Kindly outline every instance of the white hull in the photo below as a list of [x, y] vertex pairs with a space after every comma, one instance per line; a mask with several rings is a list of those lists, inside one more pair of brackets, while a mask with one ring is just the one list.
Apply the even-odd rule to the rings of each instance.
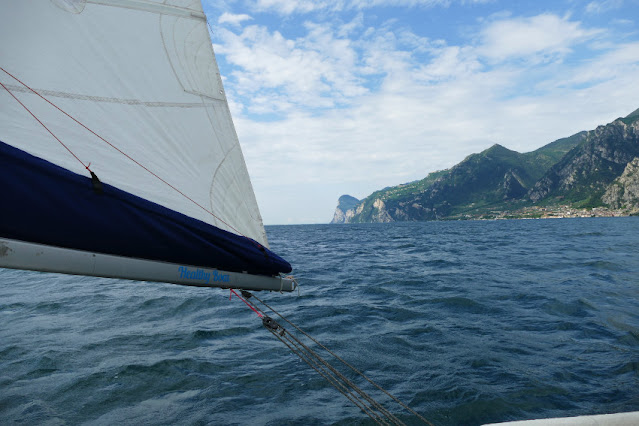
[[621, 413], [597, 415], [560, 418], [542, 419], [489, 424], [484, 426], [635, 426], [639, 425], [639, 412], [628, 412], [626, 413]]
[[272, 277], [225, 271], [195, 266], [117, 256], [63, 248], [31, 243], [3, 238], [0, 238], [0, 267], [8, 268], [60, 273], [146, 281], [154, 281], [193, 286], [244, 289], [248, 290], [293, 291], [297, 285], [293, 279], [276, 276]]

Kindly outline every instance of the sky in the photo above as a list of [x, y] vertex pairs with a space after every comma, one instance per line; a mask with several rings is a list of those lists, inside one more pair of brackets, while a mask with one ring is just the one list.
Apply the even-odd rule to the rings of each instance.
[[345, 193], [361, 199], [382, 188], [421, 179], [431, 172], [450, 168], [472, 153], [478, 153], [497, 143], [517, 152], [529, 152], [560, 138], [610, 122], [639, 108], [639, 0], [535, 0], [203, 0], [214, 48], [232, 115], [265, 225], [328, 223], [332, 218], [339, 197]]

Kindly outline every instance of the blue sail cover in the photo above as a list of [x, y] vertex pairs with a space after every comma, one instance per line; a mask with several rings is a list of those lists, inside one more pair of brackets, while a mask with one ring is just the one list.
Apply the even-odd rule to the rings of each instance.
[[0, 237], [65, 248], [127, 257], [159, 261], [271, 276], [292, 271], [291, 264], [250, 238], [236, 235], [103, 183], [101, 192], [95, 191], [91, 178], [77, 174], [0, 141], [0, 184], [2, 199], [0, 210]]

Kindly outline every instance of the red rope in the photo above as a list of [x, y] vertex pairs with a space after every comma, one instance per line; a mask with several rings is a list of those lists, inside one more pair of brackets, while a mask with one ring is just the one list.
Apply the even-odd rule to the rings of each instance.
[[231, 299], [233, 294], [234, 294], [240, 299], [254, 312], [259, 316], [257, 317], [263, 318], [263, 315], [259, 312], [250, 304], [243, 298], [239, 295], [231, 288], [230, 290], [229, 299], [230, 301]]
[[15, 96], [5, 85], [0, 82], [0, 84], [30, 115], [60, 143], [70, 154], [88, 170], [90, 171], [89, 166], [84, 164], [84, 162], [67, 146], [40, 120], [32, 113], [30, 109]]
[[[0, 67], [1, 70], [24, 86], [29, 90], [54, 107], [78, 124], [111, 147], [159, 180], [203, 210], [225, 225], [239, 235], [249, 238], [227, 222], [217, 216], [211, 211], [204, 207], [174, 186], [168, 182], [108, 141], [91, 129], [63, 110], [55, 104], [44, 97], [19, 79], [7, 71], [2, 67]], [[15, 96], [7, 87], [0, 83], [11, 95], [15, 99], [50, 133], [88, 170], [90, 169], [63, 143], [20, 101]], [[261, 248], [262, 246], [256, 242], [257, 246]]]

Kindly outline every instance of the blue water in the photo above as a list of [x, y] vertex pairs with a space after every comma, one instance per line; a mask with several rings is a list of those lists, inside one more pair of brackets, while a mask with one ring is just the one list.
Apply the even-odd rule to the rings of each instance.
[[[266, 301], [436, 425], [467, 425], [512, 420], [639, 410], [639, 218], [594, 218], [590, 219], [442, 222], [390, 224], [281, 226], [267, 228], [272, 248], [292, 263], [301, 286], [301, 294], [259, 294]], [[256, 315], [227, 291], [0, 269], [0, 424], [271, 424], [370, 424], [369, 419], [263, 328]], [[417, 424], [416, 418], [388, 405], [407, 424]]]

